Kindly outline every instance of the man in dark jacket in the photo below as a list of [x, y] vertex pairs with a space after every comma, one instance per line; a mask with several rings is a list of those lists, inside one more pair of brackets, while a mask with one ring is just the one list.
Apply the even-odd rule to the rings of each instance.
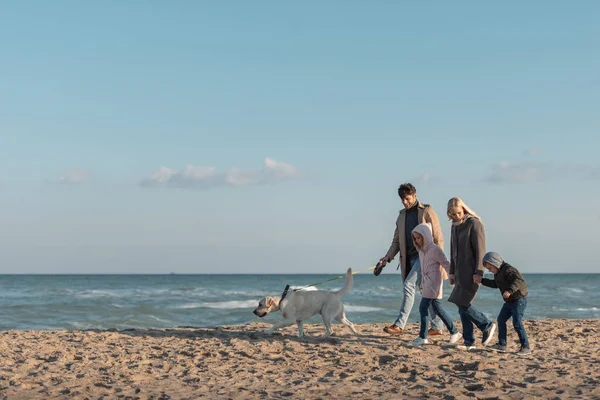
[[499, 343], [493, 348], [500, 352], [506, 352], [507, 332], [507, 327], [506, 323], [511, 316], [513, 319], [513, 326], [519, 337], [521, 347], [519, 354], [531, 354], [528, 339], [522, 320], [527, 303], [527, 297], [528, 291], [527, 286], [522, 276], [518, 270], [504, 261], [498, 253], [492, 252], [488, 252], [483, 258], [483, 264], [485, 268], [494, 274], [494, 279], [481, 278], [481, 283], [485, 286], [492, 288], [498, 288], [505, 302], [498, 316], [498, 333]]

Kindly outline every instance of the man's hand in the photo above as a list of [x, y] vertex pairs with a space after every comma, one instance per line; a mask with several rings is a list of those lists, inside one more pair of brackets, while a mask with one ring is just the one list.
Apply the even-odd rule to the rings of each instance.
[[385, 266], [389, 261], [387, 257], [384, 257], [380, 259], [379, 262], [373, 272], [375, 276], [379, 276]]
[[449, 281], [450, 285], [454, 285], [455, 283], [454, 276], [455, 275], [451, 274], [449, 276]]
[[421, 296], [423, 292], [423, 288], [421, 287], [419, 289], [420, 291]]
[[482, 278], [482, 276], [478, 274], [474, 274], [473, 277], [473, 279], [474, 283], [481, 284]]
[[509, 291], [505, 291], [503, 294], [503, 298], [506, 299], [508, 299], [511, 295], [511, 294]]

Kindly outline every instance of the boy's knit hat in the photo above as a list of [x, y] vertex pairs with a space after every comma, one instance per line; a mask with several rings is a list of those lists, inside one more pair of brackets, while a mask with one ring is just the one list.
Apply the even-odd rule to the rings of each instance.
[[496, 267], [496, 268], [500, 268], [503, 263], [503, 259], [502, 258], [498, 253], [494, 252], [489, 252], [484, 255], [483, 259], [483, 263], [488, 263]]

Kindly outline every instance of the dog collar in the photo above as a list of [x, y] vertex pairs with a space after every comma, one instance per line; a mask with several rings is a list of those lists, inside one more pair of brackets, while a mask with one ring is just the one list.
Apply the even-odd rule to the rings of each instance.
[[291, 286], [287, 285], [286, 286], [282, 294], [281, 299], [280, 301], [284, 300], [284, 299], [286, 296], [290, 287]]

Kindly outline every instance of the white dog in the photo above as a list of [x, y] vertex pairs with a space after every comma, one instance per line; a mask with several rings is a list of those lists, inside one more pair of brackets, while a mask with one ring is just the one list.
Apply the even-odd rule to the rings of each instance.
[[343, 288], [335, 292], [327, 291], [290, 291], [285, 298], [281, 300], [275, 297], [266, 297], [260, 300], [258, 307], [254, 310], [254, 314], [262, 318], [271, 312], [278, 311], [282, 311], [283, 319], [264, 332], [271, 334], [277, 329], [297, 323], [300, 338], [304, 336], [303, 325], [304, 321], [317, 314], [321, 314], [326, 329], [325, 338], [329, 337], [332, 333], [332, 329], [331, 325], [334, 320], [348, 326], [355, 335], [360, 336], [352, 323], [346, 317], [341, 299], [343, 296], [351, 290], [353, 282], [352, 269], [347, 270], [345, 284]]

